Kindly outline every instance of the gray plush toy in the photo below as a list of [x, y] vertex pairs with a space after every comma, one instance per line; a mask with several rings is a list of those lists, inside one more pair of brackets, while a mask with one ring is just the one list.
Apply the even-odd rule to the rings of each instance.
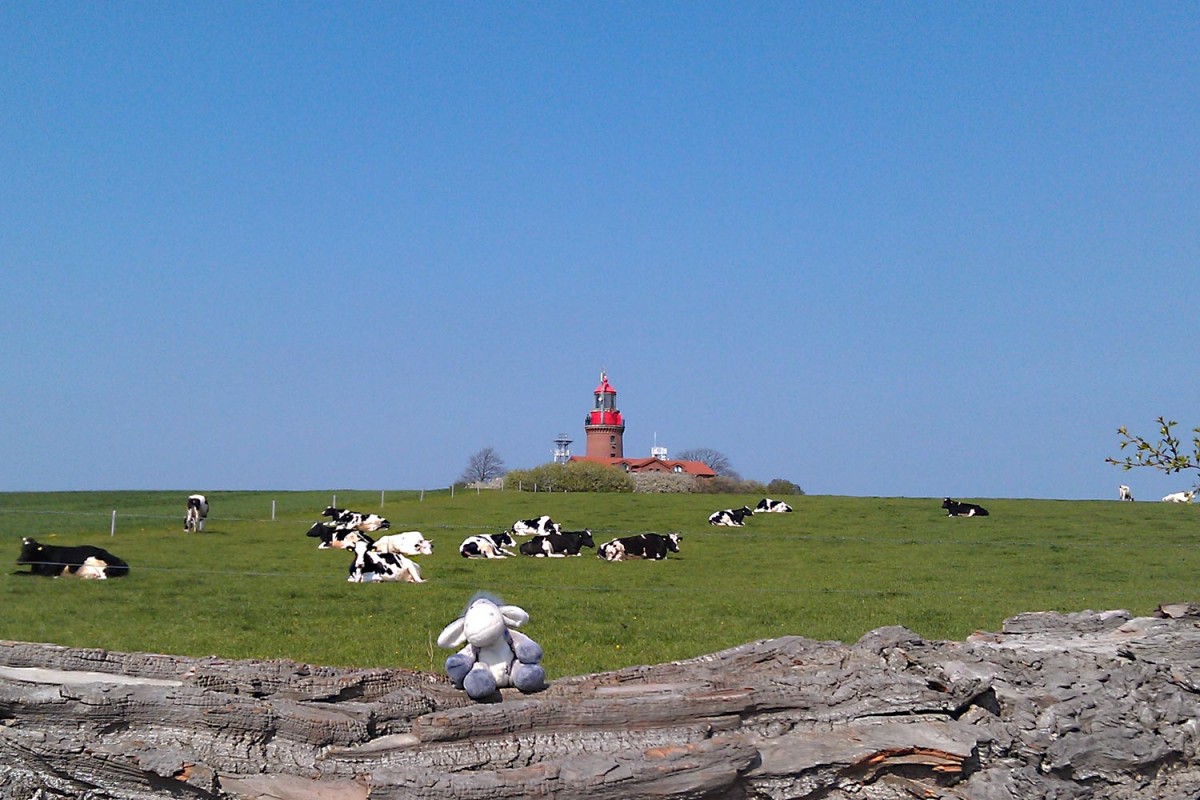
[[446, 626], [438, 638], [438, 646], [446, 648], [456, 648], [466, 643], [465, 647], [446, 660], [446, 671], [456, 687], [465, 690], [469, 697], [477, 701], [496, 697], [500, 688], [512, 686], [526, 694], [546, 689], [545, 672], [541, 665], [542, 649], [536, 642], [514, 629], [528, 621], [529, 615], [521, 607], [500, 604], [488, 596], [475, 596], [463, 616]]

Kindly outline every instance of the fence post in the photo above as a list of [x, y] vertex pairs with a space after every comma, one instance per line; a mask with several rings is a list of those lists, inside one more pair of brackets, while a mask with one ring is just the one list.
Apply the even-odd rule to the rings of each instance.
[[334, 494], [332, 499], [332, 503], [331, 505], [336, 508], [337, 506], [337, 498], [336, 494]]
[[276, 520], [276, 502], [273, 498], [272, 503], [271, 520], [274, 521]]
[[420, 493], [420, 497], [419, 502], [423, 502], [425, 490], [422, 488]]
[[380, 504], [381, 510], [384, 506], [385, 502], [385, 490], [381, 490], [380, 498]]
[[451, 484], [450, 489], [452, 499], [454, 496], [455, 488], [453, 484]]
[[113, 509], [111, 518], [110, 537], [115, 536], [116, 522], [117, 511]]

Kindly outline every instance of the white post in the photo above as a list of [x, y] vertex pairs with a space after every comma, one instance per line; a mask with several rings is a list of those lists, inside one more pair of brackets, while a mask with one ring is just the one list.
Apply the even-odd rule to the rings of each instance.
[[334, 494], [332, 499], [332, 503], [331, 505], [336, 508], [337, 507], [337, 503], [336, 494]]
[[110, 532], [110, 537], [115, 536], [116, 522], [117, 511], [113, 509], [112, 514]]
[[271, 517], [272, 521], [276, 521], [276, 502], [273, 498], [272, 503], [272, 508]]
[[422, 488], [420, 493], [420, 497], [419, 502], [423, 502], [425, 490]]
[[384, 506], [385, 500], [385, 490], [381, 490], [381, 495], [380, 504], [381, 510]]
[[450, 488], [451, 492], [451, 496], [453, 499], [455, 489], [454, 484], [451, 484]]

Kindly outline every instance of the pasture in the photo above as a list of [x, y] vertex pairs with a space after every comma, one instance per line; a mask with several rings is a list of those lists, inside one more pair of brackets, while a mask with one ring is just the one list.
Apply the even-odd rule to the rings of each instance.
[[[399, 667], [439, 672], [449, 651], [437, 648], [434, 640], [477, 590], [487, 590], [531, 613], [524, 631], [542, 644], [549, 678], [692, 657], [761, 638], [792, 635], [852, 642], [872, 628], [899, 623], [930, 639], [960, 639], [977, 629], [998, 630], [1003, 618], [1024, 611], [1124, 608], [1147, 615], [1161, 602], [1196, 601], [1198, 510], [1192, 506], [1147, 502], [978, 499], [992, 514], [982, 518], [948, 518], [938, 498], [788, 497], [795, 513], [754, 515], [744, 528], [710, 527], [706, 517], [719, 508], [754, 506], [759, 496], [564, 494], [501, 492], [388, 492], [382, 509], [379, 492], [336, 491], [338, 505], [388, 517], [392, 532], [418, 529], [436, 544], [433, 555], [418, 557], [426, 584], [350, 584], [346, 580], [351, 555], [341, 550], [319, 550], [305, 533], [335, 492], [209, 492], [211, 512], [203, 533], [183, 533], [185, 492], [0, 493], [0, 555], [9, 565], [0, 572], [0, 639], [52, 642], [70, 646], [231, 658], [286, 659], [325, 665]], [[596, 542], [640, 532], [682, 532], [681, 552], [663, 561], [603, 562], [589, 548], [581, 558], [464, 560], [456, 549], [467, 535], [504, 531], [516, 520], [548, 513], [566, 529], [592, 528]], [[94, 544], [107, 548], [131, 564], [130, 577], [99, 582], [20, 575], [15, 562], [24, 535], [46, 544]], [[116, 535], [109, 537], [113, 509], [118, 510]]]

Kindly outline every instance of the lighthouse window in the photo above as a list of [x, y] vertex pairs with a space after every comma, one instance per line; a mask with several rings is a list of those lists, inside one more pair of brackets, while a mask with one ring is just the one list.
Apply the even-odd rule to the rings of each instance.
[[679, 465], [675, 465], [673, 468], [673, 472], [677, 473], [681, 473], [683, 472], [683, 468]]
[[616, 437], [614, 436], [610, 436], [610, 445], [614, 446], [615, 448], [616, 442]]

